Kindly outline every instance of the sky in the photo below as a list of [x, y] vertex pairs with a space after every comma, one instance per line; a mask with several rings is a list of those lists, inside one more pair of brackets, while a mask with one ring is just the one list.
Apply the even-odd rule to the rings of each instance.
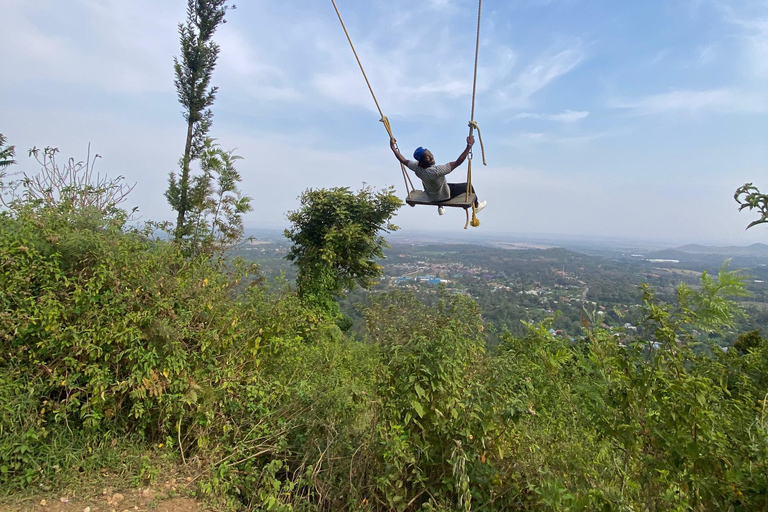
[[[732, 193], [746, 181], [768, 190], [768, 0], [648, 0], [629, 2], [610, 0], [484, 0], [483, 5], [475, 118], [481, 128], [488, 166], [482, 167], [478, 143], [473, 164], [473, 184], [488, 206], [479, 216], [482, 226], [463, 231], [464, 213], [456, 208], [439, 217], [435, 207], [402, 207], [394, 221], [403, 230], [443, 233], [454, 242], [470, 242], [488, 234], [538, 234], [722, 244], [768, 243], [768, 227], [744, 228], [757, 214], [739, 211]], [[17, 149], [18, 170], [33, 173], [38, 169], [26, 150], [32, 147], [58, 146], [61, 156], [84, 160], [89, 145], [100, 157], [97, 170], [137, 185], [124, 206], [138, 206], [142, 220], [175, 219], [162, 193], [183, 152], [186, 128], [174, 86], [173, 57], [179, 55], [178, 24], [185, 20], [185, 0], [0, 0], [3, 26], [0, 36], [0, 130]], [[211, 134], [224, 149], [236, 149], [243, 192], [252, 197], [255, 210], [243, 219], [249, 229], [287, 227], [286, 213], [299, 207], [298, 196], [309, 187], [394, 187], [402, 199], [406, 191], [385, 130], [329, 0], [241, 0], [214, 37], [222, 50], [211, 82], [218, 87]], [[470, 114], [477, 2], [466, 0], [336, 0], [381, 106], [406, 157], [418, 146], [430, 148], [439, 164], [455, 160], [465, 146]], [[448, 177], [453, 183], [466, 181], [466, 163]]]

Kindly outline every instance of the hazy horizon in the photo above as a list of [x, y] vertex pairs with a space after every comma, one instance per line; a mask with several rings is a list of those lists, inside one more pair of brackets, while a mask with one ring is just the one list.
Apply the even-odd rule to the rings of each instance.
[[[732, 247], [746, 247], [759, 244], [768, 246], [768, 237], [763, 241], [753, 241], [742, 243], [738, 241], [696, 240], [682, 240], [655, 238], [639, 238], [615, 236], [598, 236], [558, 233], [542, 233], [504, 232], [488, 233], [477, 229], [471, 237], [465, 236], [461, 232], [469, 232], [460, 226], [452, 230], [434, 230], [402, 229], [386, 234], [385, 238], [391, 241], [398, 241], [414, 239], [420, 239], [425, 243], [470, 244], [474, 242], [482, 243], [493, 242], [505, 242], [538, 243], [554, 245], [582, 245], [600, 247], [623, 248], [641, 248], [657, 250], [675, 248], [687, 245], [698, 245], [721, 248]], [[271, 236], [281, 236], [283, 230], [289, 227], [287, 221], [284, 226], [261, 227], [245, 226], [246, 237], [261, 234], [267, 234]]]

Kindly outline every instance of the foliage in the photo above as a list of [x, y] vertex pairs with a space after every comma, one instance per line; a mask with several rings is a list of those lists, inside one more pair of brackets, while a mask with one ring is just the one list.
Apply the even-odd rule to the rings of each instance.
[[768, 222], [768, 196], [764, 194], [760, 193], [759, 189], [750, 183], [746, 183], [735, 191], [734, 195], [734, 199], [739, 205], [739, 212], [745, 209], [753, 210], [757, 210], [760, 215], [760, 218], [750, 223], [747, 227], [748, 229], [756, 225]]
[[759, 331], [753, 330], [739, 335], [736, 342], [733, 344], [732, 348], [742, 355], [746, 354], [751, 350], [757, 349], [766, 343], [764, 338], [761, 337]]
[[[0, 133], [0, 170], [1, 172], [17, 162], [13, 159], [15, 155], [15, 146], [7, 145], [7, 139], [4, 135]], [[1, 173], [0, 177], [2, 177]]]
[[42, 149], [35, 147], [29, 150], [29, 155], [35, 159], [41, 167], [37, 174], [22, 173], [20, 177], [5, 184], [0, 192], [0, 199], [5, 207], [10, 207], [11, 203], [43, 205], [55, 208], [66, 207], [73, 211], [91, 209], [106, 217], [119, 214], [123, 211], [119, 207], [126, 199], [135, 186], [124, 183], [124, 177], [111, 178], [95, 171], [95, 164], [100, 155], [96, 154], [91, 159], [89, 146], [86, 161], [77, 161], [71, 158], [61, 167], [56, 160], [57, 148], [49, 147]]
[[[128, 435], [148, 443], [167, 443], [170, 438], [183, 458], [205, 449], [206, 457], [216, 461], [222, 439], [249, 431], [226, 446], [247, 451], [268, 414], [254, 417], [261, 400], [267, 400], [258, 371], [264, 353], [280, 358], [283, 346], [311, 336], [321, 320], [291, 295], [266, 295], [258, 286], [237, 292], [253, 278], [253, 268], [237, 261], [229, 268], [205, 256], [189, 259], [174, 244], [150, 241], [144, 233], [132, 230], [117, 222], [94, 222], [92, 210], [66, 210], [28, 205], [3, 215], [0, 225], [0, 329], [2, 374], [11, 381], [0, 398], [2, 431], [14, 433], [0, 445], [0, 480], [15, 485], [45, 481], [56, 474], [47, 446], [54, 437], [116, 439]], [[282, 427], [276, 426], [265, 439], [268, 446], [278, 445]], [[252, 402], [240, 402], [243, 396], [252, 396]], [[212, 464], [218, 472], [223, 462]], [[220, 460], [230, 462], [225, 453]]]
[[[224, 151], [213, 139], [207, 138], [200, 156], [201, 166], [203, 174], [193, 178], [193, 184], [189, 192], [189, 203], [187, 207], [189, 235], [182, 239], [185, 252], [192, 254], [203, 252], [216, 253], [235, 244], [241, 239], [243, 232], [242, 215], [252, 210], [250, 197], [242, 195], [237, 186], [242, 179], [234, 164], [242, 158], [234, 154], [234, 150]], [[176, 183], [172, 180], [167, 195], [171, 206], [178, 211], [180, 207], [181, 192]]]
[[456, 503], [461, 510], [471, 510], [472, 501], [471, 483], [475, 477], [484, 473], [481, 463], [482, 455], [492, 441], [490, 433], [495, 429], [487, 414], [492, 403], [484, 402], [482, 371], [484, 345], [482, 322], [479, 312], [472, 301], [460, 296], [442, 298], [434, 307], [427, 307], [415, 300], [412, 295], [396, 293], [380, 296], [367, 311], [368, 331], [379, 346], [383, 361], [389, 361], [379, 372], [377, 383], [378, 390], [376, 439], [378, 446], [375, 453], [379, 470], [373, 477], [381, 500], [394, 510], [416, 509], [422, 504]]
[[587, 388], [585, 408], [614, 453], [615, 472], [611, 475], [620, 493], [612, 498], [628, 505], [635, 503], [648, 510], [664, 509], [687, 510], [721, 510], [742, 503], [735, 491], [742, 479], [734, 469], [733, 453], [742, 447], [739, 412], [750, 404], [731, 399], [721, 380], [722, 374], [718, 364], [707, 356], [697, 356], [691, 349], [693, 344], [688, 332], [691, 324], [710, 323], [707, 315], [718, 316], [720, 312], [704, 309], [698, 312], [657, 303], [650, 291], [645, 289], [647, 320], [654, 333], [654, 339], [618, 344], [603, 332], [596, 331], [589, 335], [590, 359], [580, 364], [598, 378]]
[[187, 130], [184, 153], [180, 161], [180, 175], [178, 180], [175, 173], [169, 175], [169, 188], [166, 193], [169, 202], [177, 212], [177, 220], [175, 238], [179, 240], [190, 235], [196, 229], [187, 225], [189, 213], [194, 209], [190, 164], [195, 160], [201, 157], [208, 143], [207, 135], [211, 125], [213, 115], [210, 108], [215, 99], [217, 88], [209, 86], [219, 53], [219, 45], [211, 39], [219, 25], [225, 22], [225, 14], [228, 9], [227, 0], [188, 0], [186, 23], [179, 24], [178, 29], [180, 37], [181, 59], [174, 57], [175, 84], [179, 100], [183, 107], [183, 115], [187, 125]]
[[687, 330], [702, 330], [706, 332], [718, 331], [733, 327], [737, 318], [744, 315], [734, 298], [743, 297], [749, 295], [746, 289], [744, 279], [737, 271], [729, 271], [727, 261], [721, 268], [716, 279], [710, 276], [706, 271], [701, 274], [701, 290], [695, 290], [684, 284], [680, 284], [677, 289], [678, 308], [675, 312], [676, 321], [681, 325], [685, 325]]
[[368, 187], [354, 193], [347, 188], [328, 189], [306, 190], [300, 197], [301, 207], [287, 215], [292, 227], [285, 231], [285, 235], [293, 244], [288, 257], [298, 268], [298, 295], [321, 304], [327, 305], [344, 292], [358, 286], [368, 289], [381, 275], [381, 269], [374, 259], [383, 257], [383, 248], [388, 246], [381, 233], [399, 229], [389, 221], [402, 204], [391, 188], [375, 192]]

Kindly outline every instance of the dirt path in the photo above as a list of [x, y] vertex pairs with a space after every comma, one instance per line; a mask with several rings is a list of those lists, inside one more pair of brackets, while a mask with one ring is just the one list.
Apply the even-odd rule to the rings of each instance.
[[1, 512], [180, 512], [212, 512], [194, 499], [178, 496], [183, 493], [183, 485], [177, 485], [174, 479], [163, 484], [159, 484], [153, 487], [148, 487], [123, 491], [110, 488], [103, 489], [101, 495], [89, 497], [70, 497], [62, 495], [26, 499], [14, 504], [8, 504], [0, 506]]

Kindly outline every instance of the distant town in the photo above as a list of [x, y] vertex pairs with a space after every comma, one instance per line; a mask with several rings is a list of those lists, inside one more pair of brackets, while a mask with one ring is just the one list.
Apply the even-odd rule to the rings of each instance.
[[[571, 250], [549, 244], [518, 242], [494, 242], [482, 245], [419, 243], [395, 241], [382, 262], [384, 277], [370, 292], [355, 290], [341, 303], [345, 311], [359, 321], [355, 305], [365, 302], [367, 294], [391, 290], [406, 290], [426, 298], [444, 294], [462, 294], [472, 297], [479, 305], [487, 322], [502, 330], [523, 334], [530, 323], [550, 322], [552, 334], [573, 338], [584, 334], [584, 327], [595, 323], [605, 328], [629, 331], [641, 329], [643, 305], [641, 283], [649, 284], [660, 301], [675, 302], [677, 285], [683, 283], [697, 287], [704, 271], [716, 276], [720, 267], [728, 261], [731, 268], [741, 269], [752, 295], [741, 302], [750, 315], [740, 329], [768, 328], [768, 247], [734, 248], [726, 255], [718, 247], [709, 252], [702, 246], [687, 246], [692, 252], [671, 249], [653, 250], [610, 249], [602, 245]], [[252, 240], [239, 251], [241, 255], [258, 263], [266, 277], [284, 276], [290, 280], [295, 272], [285, 257], [290, 245], [278, 232], [268, 236]], [[736, 334], [722, 333], [718, 342], [727, 347]]]

